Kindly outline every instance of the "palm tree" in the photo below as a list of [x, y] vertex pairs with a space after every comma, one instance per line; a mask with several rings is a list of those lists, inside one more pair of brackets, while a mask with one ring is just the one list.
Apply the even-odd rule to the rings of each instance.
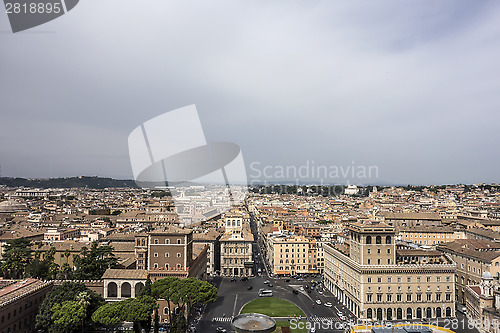
[[[87, 313], [87, 309], [90, 304], [91, 297], [88, 293], [87, 291], [82, 291], [77, 295], [76, 300], [82, 307], [84, 310], [85, 314], [88, 314]], [[82, 333], [84, 329], [84, 322], [87, 315], [85, 315], [83, 319], [82, 320]]]

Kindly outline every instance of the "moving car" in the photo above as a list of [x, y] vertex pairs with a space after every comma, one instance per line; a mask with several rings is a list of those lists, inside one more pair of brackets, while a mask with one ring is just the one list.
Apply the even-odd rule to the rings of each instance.
[[260, 291], [259, 289], [259, 297], [272, 297], [273, 295], [272, 291], [270, 290], [265, 290], [261, 289]]
[[327, 307], [332, 307], [332, 303], [331, 302], [327, 302], [323, 304]]
[[253, 289], [253, 286], [249, 286], [248, 285], [247, 290], [249, 290]]
[[320, 300], [316, 300], [316, 303], [319, 305], [321, 305], [321, 301]]
[[225, 328], [221, 327], [217, 327], [216, 332], [219, 333], [226, 333], [227, 331]]

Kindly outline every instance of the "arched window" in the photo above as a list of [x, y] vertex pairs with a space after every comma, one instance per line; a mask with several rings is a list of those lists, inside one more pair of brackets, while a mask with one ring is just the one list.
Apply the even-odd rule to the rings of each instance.
[[370, 308], [368, 308], [367, 311], [367, 318], [370, 319], [371, 319], [373, 315], [372, 313], [372, 309]]
[[376, 244], [381, 244], [381, 236], [377, 236], [376, 239]]
[[366, 244], [371, 244], [372, 242], [372, 237], [371, 236], [367, 236], [366, 239]]
[[406, 319], [412, 319], [412, 313], [413, 315], [412, 311], [412, 308], [407, 308]]
[[163, 312], [164, 315], [168, 315], [169, 313], [169, 308], [168, 307], [164, 307]]
[[123, 298], [127, 298], [131, 297], [131, 287], [130, 283], [126, 282], [124, 282], [121, 286], [121, 297]]
[[387, 236], [386, 239], [386, 244], [391, 244], [391, 236]]
[[114, 282], [110, 282], [108, 285], [108, 293], [107, 297], [117, 297], [117, 284]]
[[135, 289], [135, 295], [133, 296], [138, 297], [141, 291], [144, 287], [144, 284], [142, 282], [138, 282], [137, 284], [136, 282]]

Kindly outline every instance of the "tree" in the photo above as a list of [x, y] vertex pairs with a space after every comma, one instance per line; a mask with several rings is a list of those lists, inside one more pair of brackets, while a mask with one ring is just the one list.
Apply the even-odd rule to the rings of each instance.
[[150, 296], [141, 296], [135, 299], [131, 298], [118, 302], [106, 304], [95, 311], [92, 316], [92, 320], [97, 323], [107, 326], [113, 326], [122, 321], [133, 322], [135, 332], [140, 333], [144, 325], [146, 330], [149, 330], [150, 325], [146, 324], [150, 322], [153, 311], [157, 306], [154, 298]]
[[[86, 314], [87, 310], [87, 309], [90, 305], [91, 299], [91, 295], [86, 291], [82, 291], [77, 295], [76, 300], [84, 310]], [[82, 331], [83, 333], [84, 323], [84, 318], [82, 318], [81, 323]]]
[[36, 251], [36, 255], [30, 264], [26, 269], [26, 275], [31, 277], [45, 280], [54, 279], [59, 271], [59, 266], [54, 262], [56, 250], [55, 247], [51, 247], [48, 251], [44, 252], [43, 259], [40, 259], [40, 255], [38, 251]]
[[24, 238], [9, 240], [5, 246], [5, 250], [1, 263], [1, 270], [4, 278], [12, 278], [17, 279], [25, 276], [27, 266], [32, 262], [31, 240]]
[[90, 297], [85, 299], [90, 303], [85, 310], [84, 325], [90, 323], [92, 313], [105, 303], [103, 298], [96, 293], [90, 290], [83, 283], [65, 282], [63, 285], [55, 286], [50, 293], [48, 293], [41, 305], [36, 320], [36, 328], [44, 330], [53, 333], [60, 332], [60, 327], [54, 324], [52, 317], [54, 313], [53, 308], [55, 304], [61, 304], [67, 301], [73, 301], [77, 302], [78, 295], [85, 291]]
[[[176, 304], [182, 317], [183, 317], [194, 304], [206, 304], [210, 302], [214, 302], [217, 298], [217, 288], [205, 281], [202, 281], [195, 278], [180, 279], [173, 277], [167, 277], [167, 278], [155, 281], [152, 286], [152, 296], [158, 299], [163, 299], [171, 303]], [[169, 310], [169, 322], [176, 325], [182, 322], [182, 320], [179, 322], [178, 314], [172, 316]]]
[[51, 317], [55, 326], [57, 326], [58, 331], [70, 332], [76, 329], [79, 325], [84, 319], [86, 315], [85, 310], [79, 302], [75, 301], [66, 301], [61, 304], [55, 304], [52, 308], [53, 313]]
[[100, 279], [106, 270], [116, 265], [117, 259], [112, 252], [113, 248], [108, 245], [99, 246], [95, 240], [91, 246], [90, 250], [85, 247], [82, 248], [79, 255], [74, 255], [74, 263], [75, 267], [74, 278], [85, 280]]
[[110, 328], [114, 327], [117, 324], [122, 321], [121, 319], [121, 314], [122, 308], [115, 305], [118, 303], [108, 303], [98, 308], [92, 315], [91, 319], [96, 323], [98, 323]]

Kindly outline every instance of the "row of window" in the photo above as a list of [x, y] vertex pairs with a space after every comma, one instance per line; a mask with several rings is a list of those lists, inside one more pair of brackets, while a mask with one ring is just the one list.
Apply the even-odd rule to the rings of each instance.
[[[177, 253], [177, 257], [179, 258], [183, 255], [181, 253]], [[157, 252], [155, 252], [154, 255], [154, 257], [158, 257], [159, 256]], [[165, 257], [169, 257], [169, 253], [165, 253]]]
[[[380, 292], [382, 291], [382, 287], [380, 286], [377, 287], [378, 292]], [[402, 290], [401, 286], [398, 286], [397, 288], [398, 292], [401, 292]], [[449, 285], [447, 285], [446, 288], [447, 291], [450, 291], [451, 289]], [[411, 286], [408, 286], [407, 289], [408, 292], [411, 292]], [[421, 291], [421, 286], [417, 286], [417, 291]], [[436, 288], [439, 292], [440, 290], [440, 285], [437, 285]], [[427, 286], [427, 291], [430, 291], [432, 287], [428, 286]], [[387, 289], [390, 293], [391, 289], [391, 286], [388, 286]], [[368, 292], [371, 292], [371, 288], [372, 287], [368, 286]]]
[[[160, 243], [159, 239], [154, 239], [154, 244], [160, 244]], [[182, 239], [177, 239], [177, 244], [183, 244]], [[170, 239], [165, 239], [165, 243], [163, 244], [170, 244]]]
[[[378, 258], [377, 261], [377, 265], [381, 265], [382, 263], [380, 258]], [[371, 260], [369, 257], [367, 260], [367, 264], [370, 265], [372, 264]], [[390, 265], [391, 263], [391, 259], [387, 259], [387, 265]]]
[[[224, 253], [233, 253], [233, 248], [229, 248], [225, 247], [224, 249]], [[247, 248], [241, 248], [240, 251], [240, 253], [248, 253], [249, 251], [249, 249]], [[238, 248], [234, 248], [234, 253], [238, 253]]]
[[[416, 294], [414, 299], [412, 294], [406, 294], [406, 302], [411, 302], [414, 300], [417, 302], [422, 302], [423, 300], [422, 294]], [[378, 293], [376, 296], [376, 302], [384, 302], [383, 295]], [[442, 301], [442, 293], [436, 293], [434, 301]], [[385, 300], [387, 302], [393, 302], [393, 294], [387, 294]], [[403, 295], [399, 294], [396, 294], [396, 302], [403, 302]], [[426, 293], [426, 301], [429, 302], [433, 301], [431, 293]], [[367, 302], [373, 302], [373, 294], [367, 294]], [[451, 301], [451, 293], [447, 293], [445, 296], [445, 301]]]
[[[428, 236], [430, 237], [427, 237], [427, 234], [420, 234], [416, 235], [408, 234], [410, 235], [406, 234], [405, 233], [404, 238], [451, 238], [450, 237], [449, 235], [444, 236], [446, 235], [434, 235], [431, 237], [431, 235]], [[452, 238], [453, 238], [453, 234], [451, 237]]]
[[[14, 315], [12, 316], [13, 318], [17, 316], [18, 313], [21, 314], [23, 310], [23, 306], [19, 307], [19, 313], [16, 308], [12, 313]], [[28, 302], [25, 303], [24, 310], [25, 310], [33, 306], [33, 301]], [[42, 297], [40, 297], [34, 299], [34, 304], [35, 306], [39, 303], [38, 302], [42, 303]], [[0, 322], [0, 323], [4, 323], [5, 319], [6, 321], [5, 315], [1, 317]], [[10, 320], [11, 316], [11, 312], [10, 311], [7, 315], [7, 320]]]
[[[375, 240], [375, 244], [382, 244], [382, 237], [380, 236], [376, 236]], [[386, 236], [385, 240], [385, 244], [391, 244], [391, 236]], [[366, 244], [372, 244], [372, 238], [371, 236], [367, 236], [366, 239]]]
[[[156, 269], [160, 268], [159, 267], [158, 263], [154, 263], [153, 266]], [[181, 264], [177, 264], [176, 267], [177, 269], [181, 269], [182, 267], [182, 265]], [[166, 270], [170, 269], [169, 266], [169, 265], [167, 262], [165, 265], [165, 269], [168, 269]]]
[[[412, 282], [412, 277], [407, 277], [406, 280], [407, 284]], [[447, 281], [445, 282], [451, 282], [451, 276], [446, 276], [445, 280]], [[419, 283], [421, 282], [421, 278], [422, 277], [418, 276], [416, 278], [416, 282]], [[427, 276], [426, 278], [426, 282], [432, 282], [431, 280], [431, 276]], [[387, 277], [387, 283], [392, 283], [392, 277]], [[396, 280], [399, 283], [403, 282], [402, 281], [402, 277], [397, 277]], [[440, 276], [436, 276], [436, 282], [441, 282], [441, 278]], [[377, 283], [382, 283], [382, 277], [378, 277], [377, 279]], [[367, 280], [368, 283], [372, 283], [373, 279], [370, 277], [368, 277]]]
[[276, 270], [295, 270], [298, 269], [296, 270], [304, 269], [302, 270], [309, 269], [316, 269], [317, 266], [316, 265], [298, 266], [293, 265], [291, 266], [276, 266]]
[[238, 262], [242, 264], [244, 264], [244, 262], [248, 259], [224, 259], [224, 264], [233, 264], [233, 260], [234, 260], [234, 264], [238, 264]]
[[[391, 253], [391, 249], [389, 247], [387, 250], [387, 254], [390, 254]], [[377, 254], [381, 254], [381, 250], [379, 247], [377, 250]], [[369, 254], [371, 254], [371, 250], [369, 247], [367, 250], [368, 255]]]

